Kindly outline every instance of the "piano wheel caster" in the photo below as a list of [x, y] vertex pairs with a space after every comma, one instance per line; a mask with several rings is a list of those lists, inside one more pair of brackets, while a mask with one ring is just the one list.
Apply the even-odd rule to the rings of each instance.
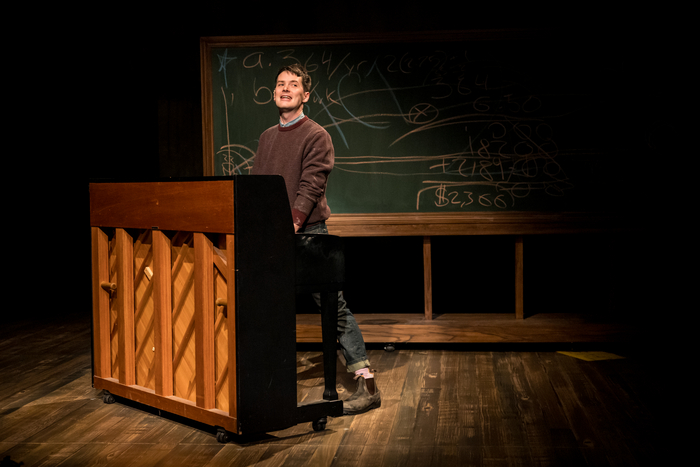
[[227, 443], [231, 440], [228, 433], [224, 428], [218, 427], [217, 428], [216, 440], [220, 443]]
[[324, 417], [316, 421], [312, 421], [312, 427], [314, 431], [324, 431], [327, 423], [327, 418]]
[[384, 350], [388, 352], [392, 352], [395, 350], [395, 346], [393, 344], [389, 343], [384, 345]]
[[103, 393], [102, 398], [104, 403], [107, 404], [112, 404], [116, 402], [115, 398], [112, 394], [105, 390]]

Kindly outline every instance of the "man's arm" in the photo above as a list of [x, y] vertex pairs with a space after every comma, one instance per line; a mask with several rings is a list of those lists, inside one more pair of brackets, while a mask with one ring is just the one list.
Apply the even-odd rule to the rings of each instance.
[[309, 149], [308, 153], [304, 155], [297, 196], [292, 208], [292, 215], [296, 231], [303, 225], [310, 214], [325, 194], [329, 175], [334, 163], [334, 150], [330, 136], [324, 129], [315, 134], [312, 140], [308, 145]]

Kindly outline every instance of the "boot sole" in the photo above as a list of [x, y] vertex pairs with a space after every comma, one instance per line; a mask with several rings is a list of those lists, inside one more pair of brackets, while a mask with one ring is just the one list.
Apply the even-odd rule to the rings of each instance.
[[380, 408], [381, 406], [381, 399], [371, 404], [367, 407], [359, 411], [353, 411], [351, 412], [343, 410], [343, 415], [353, 415], [362, 414], [367, 412], [376, 408]]

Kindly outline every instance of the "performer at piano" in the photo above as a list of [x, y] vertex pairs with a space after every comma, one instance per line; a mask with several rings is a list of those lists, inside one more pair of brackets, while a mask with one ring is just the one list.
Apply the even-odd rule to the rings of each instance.
[[[310, 99], [311, 77], [300, 65], [284, 66], [277, 74], [273, 97], [279, 111], [279, 123], [263, 132], [260, 139], [251, 174], [278, 174], [284, 177], [291, 210], [295, 233], [328, 234], [325, 222], [331, 214], [325, 195], [328, 178], [334, 163], [334, 149], [331, 138], [327, 131], [303, 113], [304, 104]], [[338, 300], [338, 337], [349, 372], [354, 372], [358, 390], [343, 403], [344, 414], [359, 414], [381, 406], [381, 397], [367, 357], [364, 339], [353, 315], [348, 308], [341, 291]], [[314, 294], [315, 303], [320, 307], [320, 294]]]

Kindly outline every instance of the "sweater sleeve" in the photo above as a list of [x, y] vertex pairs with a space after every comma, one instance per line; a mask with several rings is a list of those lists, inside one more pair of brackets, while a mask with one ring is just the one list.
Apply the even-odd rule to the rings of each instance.
[[305, 153], [302, 160], [301, 175], [297, 195], [292, 207], [294, 223], [298, 225], [302, 225], [311, 212], [325, 195], [328, 178], [334, 163], [334, 151], [330, 135], [322, 128], [310, 135], [305, 145]]

